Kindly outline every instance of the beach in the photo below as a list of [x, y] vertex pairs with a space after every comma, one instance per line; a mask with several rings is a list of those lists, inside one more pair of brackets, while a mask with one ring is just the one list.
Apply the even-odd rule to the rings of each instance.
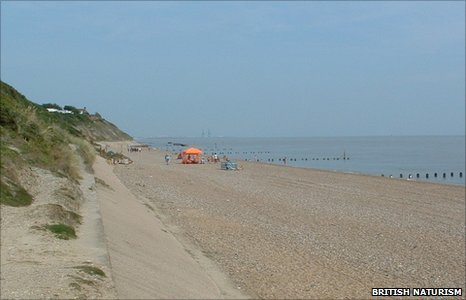
[[[68, 178], [58, 176], [46, 170], [34, 168], [22, 174], [22, 182], [32, 193], [34, 200], [30, 206], [20, 207], [1, 206], [1, 282], [0, 299], [243, 299], [248, 297], [234, 286], [226, 274], [194, 245], [175, 237], [176, 229], [162, 223], [158, 210], [142, 197], [136, 197], [121, 182], [112, 171], [119, 167], [108, 163], [101, 157], [96, 157], [92, 173], [88, 172], [84, 165], [80, 164], [81, 179], [73, 184]], [[76, 229], [74, 238], [60, 238], [44, 229], [44, 224], [55, 224], [63, 222], [74, 225]], [[74, 216], [77, 221], [71, 222], [70, 216]]]
[[104, 232], [116, 293], [118, 299], [240, 299], [247, 298], [242, 293], [234, 288], [228, 278], [209, 260], [199, 253], [197, 248], [187, 242], [181, 243], [173, 234], [167, 226], [161, 222], [155, 207], [141, 196], [137, 198], [122, 184], [112, 171], [112, 166], [99, 157], [94, 165], [101, 216]]
[[0, 299], [301, 299], [324, 300], [349, 299], [466, 300], [466, 234], [465, 1], [172, 1], [0, 1], [1, 32], [0, 127]]
[[[182, 165], [176, 160], [166, 165], [164, 159], [165, 151], [153, 150], [127, 154], [134, 162], [129, 165], [115, 165], [113, 171], [123, 184], [145, 205], [152, 207], [168, 231], [182, 244], [188, 244], [197, 249], [232, 280], [235, 289], [253, 298], [370, 298], [371, 288], [382, 287], [464, 287], [465, 243], [465, 187], [386, 178], [280, 166], [249, 162], [239, 162], [243, 169], [239, 171], [223, 171], [218, 164]], [[116, 151], [124, 149], [121, 145], [114, 145]]]
[[[39, 168], [21, 179], [30, 188], [35, 200], [31, 206], [20, 208], [2, 206], [1, 299], [65, 299], [85, 298], [108, 299], [343, 299], [369, 299], [373, 288], [464, 288], [465, 278], [465, 187], [369, 176], [239, 161], [240, 171], [221, 170], [220, 163], [184, 165], [173, 159], [167, 166], [164, 159], [166, 152], [153, 149], [126, 153], [127, 142], [109, 143], [109, 150], [123, 153], [131, 159], [131, 164], [112, 164], [97, 156], [92, 173], [86, 172], [82, 163], [80, 184], [72, 188], [67, 180]], [[77, 239], [63, 240], [42, 229], [44, 223], [63, 221], [54, 209], [61, 205], [69, 209], [75, 201], [66, 200], [66, 195], [72, 195], [79, 200], [80, 221], [76, 231]]]

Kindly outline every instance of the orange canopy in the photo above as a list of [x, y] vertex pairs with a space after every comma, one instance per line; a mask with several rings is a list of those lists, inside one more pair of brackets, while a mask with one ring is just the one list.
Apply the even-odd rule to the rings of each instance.
[[203, 153], [202, 150], [195, 148], [189, 148], [185, 150], [181, 153], [188, 155], [190, 154], [193, 155], [199, 155]]
[[182, 159], [182, 163], [185, 164], [196, 164], [200, 163], [200, 157], [203, 152], [199, 149], [195, 148], [188, 148], [181, 153]]

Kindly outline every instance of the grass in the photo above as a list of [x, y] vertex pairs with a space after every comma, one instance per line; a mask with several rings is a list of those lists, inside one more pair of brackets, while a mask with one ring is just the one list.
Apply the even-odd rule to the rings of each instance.
[[[2, 184], [2, 191], [0, 195], [0, 202], [7, 205], [26, 205], [27, 195], [16, 175], [21, 168], [33, 166], [49, 170], [62, 177], [67, 177], [76, 181], [80, 179], [79, 156], [81, 156], [88, 171], [92, 172], [92, 167], [95, 157], [95, 151], [91, 145], [96, 137], [111, 141], [132, 138], [98, 115], [49, 113], [44, 107], [30, 101], [15, 89], [0, 80], [0, 125], [1, 177], [2, 182], [14, 182], [15, 186]], [[76, 145], [75, 149], [69, 146], [72, 144]]]
[[62, 224], [54, 224], [50, 225], [46, 225], [45, 227], [50, 231], [55, 234], [56, 237], [65, 240], [74, 239], [77, 237], [74, 228], [68, 225]]
[[0, 204], [16, 207], [28, 206], [32, 204], [33, 199], [31, 195], [22, 187], [12, 182], [9, 184], [7, 184], [3, 181], [1, 181], [0, 192]]
[[70, 142], [77, 146], [77, 151], [78, 153], [81, 157], [82, 158], [87, 170], [92, 173], [93, 172], [92, 167], [93, 164], [95, 160], [96, 154], [97, 153], [94, 147], [86, 140], [75, 137], [72, 137]]
[[148, 203], [144, 203], [144, 205], [152, 211], [155, 212], [154, 208], [149, 204]]
[[77, 267], [73, 267], [87, 274], [92, 275], [97, 275], [102, 277], [106, 277], [106, 275], [104, 271], [99, 268], [92, 266], [75, 266]]
[[[46, 203], [48, 204], [39, 205], [35, 208], [41, 209], [41, 214], [50, 218], [54, 223], [61, 224], [66, 224], [69, 226], [76, 226], [82, 224], [82, 216], [75, 212], [74, 211], [65, 209], [65, 207], [59, 204]], [[74, 208], [76, 210], [78, 209]]]
[[82, 216], [72, 211], [66, 211], [69, 219], [70, 219], [74, 222], [78, 224], [82, 224]]
[[73, 287], [77, 289], [81, 289], [81, 288], [80, 284], [92, 286], [96, 285], [95, 284], [95, 282], [91, 280], [85, 279], [77, 276], [71, 275], [67, 275], [70, 277], [74, 279], [75, 280], [75, 284], [73, 284]]
[[[1, 101], [0, 125], [2, 137], [2, 148], [12, 148], [17, 149], [21, 154], [19, 158], [26, 164], [41, 167], [75, 179], [79, 179], [79, 174], [73, 151], [68, 145], [72, 137], [60, 123], [54, 123], [45, 117], [43, 113], [48, 113], [45, 109], [29, 101], [10, 87], [8, 88], [2, 82]], [[5, 161], [13, 161], [13, 154], [10, 150], [6, 155], [2, 155], [2, 166]]]
[[73, 282], [69, 284], [69, 287], [76, 290], [80, 291], [82, 289], [80, 285], [78, 283], [74, 282]]
[[97, 185], [98, 184], [104, 187], [113, 191], [114, 189], [108, 184], [103, 180], [97, 177], [95, 177], [95, 181]]
[[[74, 280], [68, 286], [73, 289], [77, 291], [82, 291], [84, 286], [96, 287], [96, 281], [91, 278], [92, 279], [82, 278], [87, 276], [83, 274], [79, 274], [82, 276], [71, 275], [67, 275]], [[107, 277], [105, 274], [105, 272], [98, 268], [93, 266], [77, 266], [72, 268], [91, 276]], [[87, 299], [86, 295], [82, 295], [77, 299]]]

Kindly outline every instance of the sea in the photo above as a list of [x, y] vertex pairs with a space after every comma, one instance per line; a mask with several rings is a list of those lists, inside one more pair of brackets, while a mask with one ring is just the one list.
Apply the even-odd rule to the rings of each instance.
[[216, 154], [221, 157], [225, 156], [233, 160], [246, 160], [272, 164], [346, 172], [405, 179], [425, 181], [466, 186], [465, 161], [465, 136], [368, 136], [366, 137], [230, 137], [170, 137], [138, 138], [137, 141], [165, 151], [180, 151], [187, 147], [196, 147], [202, 149], [206, 155]]

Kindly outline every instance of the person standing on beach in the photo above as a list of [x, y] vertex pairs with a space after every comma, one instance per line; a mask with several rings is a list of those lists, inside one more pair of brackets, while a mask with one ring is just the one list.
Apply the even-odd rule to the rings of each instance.
[[166, 154], [165, 157], [166, 164], [168, 165], [171, 159], [171, 156], [168, 154]]

